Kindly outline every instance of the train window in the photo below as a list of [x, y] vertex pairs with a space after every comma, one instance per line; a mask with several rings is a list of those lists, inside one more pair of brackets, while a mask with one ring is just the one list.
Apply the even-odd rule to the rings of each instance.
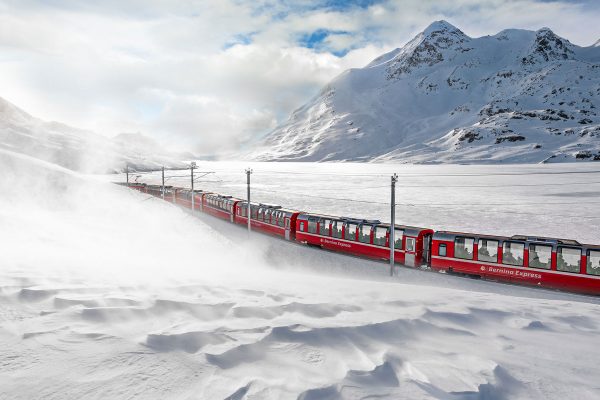
[[563, 247], [559, 247], [557, 251], [557, 270], [566, 272], [579, 273], [580, 271], [581, 251], [580, 249]]
[[268, 210], [265, 210], [264, 220], [265, 222], [270, 224], [271, 222], [271, 210], [267, 209]]
[[589, 250], [587, 260], [587, 274], [594, 275], [600, 275], [600, 251]]
[[280, 227], [284, 227], [285, 222], [284, 221], [285, 214], [282, 212], [280, 212], [279, 215], [278, 220], [278, 224]]
[[394, 232], [394, 245], [395, 249], [400, 250], [404, 249], [403, 248], [402, 244], [404, 232], [402, 229], [395, 229]]
[[303, 221], [302, 220], [299, 224], [299, 230], [303, 232], [305, 231], [305, 222]]
[[455, 248], [454, 253], [456, 258], [469, 259], [473, 259], [474, 238], [457, 237], [455, 240]]
[[285, 218], [285, 229], [290, 229], [290, 220], [289, 218]]
[[257, 219], [258, 215], [258, 211], [256, 207], [251, 206], [251, 219]]
[[376, 245], [382, 246], [386, 246], [387, 227], [380, 226], [376, 226], [375, 229], [373, 243]]
[[327, 219], [321, 219], [319, 223], [319, 231], [321, 235], [326, 236], [330, 236], [330, 225], [331, 221]]
[[338, 238], [342, 238], [343, 224], [343, 222], [339, 221], [333, 221], [331, 231], [332, 229], [332, 237]]
[[317, 232], [317, 220], [315, 219], [309, 219], [308, 224], [308, 232], [311, 233], [316, 234]]
[[445, 257], [447, 254], [447, 248], [446, 244], [439, 244], [438, 249], [438, 255], [441, 256]]
[[478, 261], [492, 262], [496, 263], [498, 260], [498, 246], [499, 242], [495, 240], [480, 239], [478, 243]]
[[502, 263], [508, 265], [523, 266], [524, 257], [524, 243], [508, 242], [504, 242], [503, 245]]
[[346, 227], [346, 232], [345, 239], [355, 241], [356, 239], [357, 228], [357, 224], [347, 224]]
[[551, 269], [552, 246], [536, 244], [529, 244], [529, 267], [535, 268], [546, 269]]
[[369, 225], [362, 225], [359, 232], [359, 240], [360, 242], [370, 244], [371, 240], [371, 228], [373, 228]]
[[265, 210], [261, 207], [262, 208], [258, 208], [257, 217], [257, 218], [259, 221], [263, 221], [264, 219], [264, 212]]

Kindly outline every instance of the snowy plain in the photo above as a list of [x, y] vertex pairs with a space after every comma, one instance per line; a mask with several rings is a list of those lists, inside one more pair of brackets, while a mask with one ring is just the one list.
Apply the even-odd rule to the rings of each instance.
[[[248, 237], [244, 230], [205, 216], [197, 218], [165, 202], [107, 183], [112, 178], [86, 176], [0, 149], [0, 163], [7, 176], [0, 183], [0, 399], [157, 399], [168, 398], [183, 399], [597, 399], [600, 395], [600, 346], [600, 298], [497, 284], [402, 268], [390, 279], [386, 265], [289, 244], [261, 236]], [[399, 208], [397, 222], [451, 229], [482, 230], [488, 233], [556, 234], [584, 241], [599, 242], [597, 203], [600, 179], [592, 164], [549, 166], [417, 166], [338, 164], [251, 164], [255, 200], [307, 210], [388, 220], [389, 176], [392, 171], [401, 174], [398, 195]], [[199, 163], [199, 170], [216, 172], [203, 178], [200, 187], [240, 196], [245, 193], [244, 163]], [[550, 175], [499, 175], [526, 172], [554, 172]], [[188, 184], [188, 178], [169, 178], [169, 184]], [[480, 191], [472, 185], [505, 185]], [[149, 183], [160, 178], [156, 174], [142, 178]], [[549, 214], [556, 212], [563, 216], [558, 222]], [[479, 206], [483, 201], [506, 205]], [[433, 182], [441, 186], [435, 190], [425, 187]], [[354, 201], [335, 201], [330, 198], [346, 198]]]

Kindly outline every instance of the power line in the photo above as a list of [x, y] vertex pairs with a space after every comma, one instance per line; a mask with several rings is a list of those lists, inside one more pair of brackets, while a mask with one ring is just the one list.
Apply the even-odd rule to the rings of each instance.
[[[591, 174], [600, 173], [600, 171], [542, 171], [534, 172], [513, 172], [491, 173], [467, 173], [445, 174], [430, 174], [424, 173], [420, 174], [400, 173], [397, 175], [400, 177], [476, 177], [499, 176], [524, 176], [547, 175], [562, 175], [585, 174]], [[374, 177], [386, 177], [389, 175], [374, 173], [365, 173], [361, 174], [343, 173], [311, 172], [291, 171], [264, 171], [256, 173], [262, 175], [276, 174], [303, 175], [337, 176]]]

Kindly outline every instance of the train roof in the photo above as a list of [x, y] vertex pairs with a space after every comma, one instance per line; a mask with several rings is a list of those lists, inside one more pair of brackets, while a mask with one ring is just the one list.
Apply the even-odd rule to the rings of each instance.
[[594, 248], [600, 248], [600, 245], [584, 244], [572, 239], [565, 239], [548, 237], [538, 236], [517, 235], [507, 236], [494, 235], [474, 233], [451, 231], [435, 231], [435, 237], [437, 238], [462, 236], [495, 239], [505, 241], [521, 241], [533, 243], [543, 243], [559, 245], [574, 246], [580, 246]]
[[[379, 220], [372, 220], [349, 217], [327, 215], [323, 214], [301, 213], [298, 219], [309, 219], [310, 217], [331, 219], [334, 220], [338, 220], [346, 222], [361, 224], [373, 225], [387, 227], [389, 228], [391, 224], [382, 222]], [[420, 232], [421, 231], [430, 231], [430, 228], [417, 227], [413, 226], [399, 224], [395, 224], [395, 227], [400, 228], [406, 231]], [[301, 218], [304, 216], [306, 218]]]
[[[298, 213], [301, 211], [285, 208], [281, 207], [283, 206], [278, 205], [262, 203], [258, 203], [250, 202], [252, 208], [253, 207], [259, 207], [266, 208], [272, 210], [280, 211], [288, 213]], [[241, 200], [240, 203], [243, 204], [247, 204], [247, 200]]]

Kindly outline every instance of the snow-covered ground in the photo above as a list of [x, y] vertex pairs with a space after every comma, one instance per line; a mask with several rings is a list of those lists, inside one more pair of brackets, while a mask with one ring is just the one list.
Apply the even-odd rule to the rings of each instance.
[[[207, 217], [195, 218], [163, 201], [0, 149], [0, 165], [8, 178], [0, 181], [0, 399], [123, 399], [127, 398], [236, 399], [597, 399], [600, 395], [599, 375], [600, 299], [459, 278], [401, 268], [393, 279], [388, 277], [386, 265], [306, 248], [259, 236], [248, 238], [244, 230]], [[550, 217], [480, 213], [473, 223], [465, 212], [485, 199], [523, 203], [544, 200], [540, 207], [512, 206], [511, 210], [530, 213], [560, 210], [562, 214], [597, 214], [595, 206], [558, 206], [557, 202], [592, 202], [599, 184], [574, 185], [597, 174], [472, 177], [413, 177], [400, 180], [406, 186], [439, 181], [445, 185], [534, 182], [562, 185], [502, 187], [471, 199], [472, 188], [438, 188], [431, 194], [423, 187], [399, 195], [399, 202], [472, 203], [454, 208], [454, 218], [432, 208], [400, 207], [400, 219], [407, 222], [469, 229], [491, 224], [490, 230], [510, 229], [518, 218], [529, 230], [551, 231], [555, 226]], [[386, 205], [353, 202], [339, 203], [318, 197], [339, 197], [385, 203], [390, 192], [385, 188], [361, 189], [388, 185], [390, 170], [406, 175], [541, 171], [533, 167], [414, 167], [313, 164], [254, 164], [254, 186], [273, 192], [255, 193], [257, 201], [277, 201], [304, 209], [387, 218]], [[215, 170], [223, 182], [210, 184], [226, 193], [242, 194], [244, 178], [242, 165], [203, 163], [200, 169]], [[580, 220], [562, 220], [560, 232], [573, 237]], [[577, 239], [598, 239], [597, 228], [585, 225]], [[590, 165], [562, 166], [554, 171], [590, 171]], [[283, 171], [296, 172], [291, 180]]]
[[[196, 182], [196, 188], [246, 198], [246, 181], [245, 168], [252, 167], [251, 185], [253, 201], [280, 205], [298, 210], [336, 215], [390, 221], [390, 177], [394, 172], [399, 175], [396, 193], [396, 222], [400, 224], [430, 227], [439, 230], [451, 230], [506, 235], [524, 234], [575, 239], [583, 242], [600, 244], [600, 164], [586, 163], [551, 165], [444, 165], [432, 166], [422, 165], [355, 163], [266, 163], [206, 162], [198, 161], [198, 173], [215, 171]], [[189, 172], [175, 171], [166, 173], [168, 185], [189, 187]], [[161, 177], [159, 173], [139, 175], [139, 182], [160, 184]], [[114, 181], [125, 181], [124, 176], [111, 176]]]

